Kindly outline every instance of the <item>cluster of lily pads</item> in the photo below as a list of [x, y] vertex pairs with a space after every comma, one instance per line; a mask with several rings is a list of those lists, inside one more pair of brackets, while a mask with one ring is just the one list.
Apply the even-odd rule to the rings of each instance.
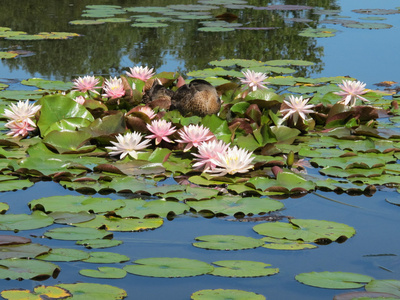
[[[118, 78], [86, 77], [93, 88], [84, 90], [84, 78], [66, 82], [31, 79], [22, 82], [40, 89], [29, 91], [0, 91], [3, 113], [3, 135], [0, 141], [0, 191], [6, 191], [26, 188], [41, 180], [54, 180], [69, 189], [85, 194], [133, 193], [137, 198], [121, 200], [80, 196], [51, 197], [33, 200], [29, 204], [32, 214], [7, 214], [8, 205], [2, 202], [1, 230], [15, 231], [46, 227], [55, 223], [63, 226], [47, 230], [43, 236], [55, 239], [71, 240], [90, 249], [118, 246], [121, 242], [112, 239], [112, 231], [139, 231], [158, 228], [163, 225], [163, 219], [190, 212], [209, 216], [233, 216], [240, 218], [268, 213], [283, 210], [284, 204], [269, 197], [285, 197], [317, 190], [372, 194], [378, 185], [399, 186], [398, 169], [399, 134], [385, 127], [396, 127], [399, 112], [395, 94], [389, 91], [365, 90], [365, 86], [352, 78], [334, 77], [313, 79], [289, 76], [268, 76], [261, 70], [273, 66], [309, 66], [311, 62], [297, 61], [258, 62], [253, 60], [224, 60], [211, 62], [216, 68], [196, 71], [196, 76], [215, 85], [223, 103], [219, 114], [203, 116], [190, 115], [182, 116], [177, 110], [168, 110], [160, 100], [146, 105], [142, 103], [143, 95], [153, 84], [156, 77], [166, 89], [176, 90], [175, 84], [184, 80], [176, 73], [151, 74], [150, 78], [135, 78], [134, 69]], [[289, 219], [285, 221], [258, 224], [252, 229], [265, 237], [258, 239], [242, 236], [213, 235], [196, 237], [193, 247], [218, 250], [236, 250], [260, 247], [289, 250], [314, 248], [318, 245], [344, 241], [354, 235], [356, 229], [344, 224], [319, 220]], [[2, 278], [44, 279], [57, 276], [59, 269], [53, 262], [64, 260], [73, 261], [123, 263], [131, 258], [110, 252], [87, 252], [82, 250], [46, 247], [29, 241], [15, 242], [13, 235], [11, 243], [4, 245], [0, 262]], [[80, 270], [83, 276], [114, 278], [126, 277], [126, 272], [142, 276], [179, 277], [209, 274], [220, 276], [269, 276], [279, 271], [262, 262], [240, 261], [221, 261], [209, 263], [179, 258], [147, 258], [122, 267]], [[193, 168], [199, 153], [197, 146], [185, 151], [190, 139], [183, 141], [178, 132], [190, 127], [209, 129], [212, 138], [252, 154], [252, 159], [243, 173], [208, 174], [201, 168]], [[303, 283], [327, 288], [326, 283], [314, 283], [324, 277], [335, 288], [354, 282], [349, 288], [365, 286], [369, 292], [381, 283], [368, 276], [338, 272], [329, 272], [322, 274], [300, 274], [295, 278]], [[138, 143], [133, 143], [133, 155], [116, 138], [134, 132], [142, 137], [154, 135], [144, 148], [134, 150]], [[149, 128], [154, 120], [163, 121], [178, 130], [164, 139]], [[61, 284], [50, 288], [62, 294], [84, 289], [91, 293], [99, 287]], [[194, 300], [210, 293], [242, 293], [230, 290], [214, 290], [191, 295]], [[126, 154], [122, 158], [111, 156], [107, 148], [113, 145]], [[125, 291], [113, 290], [116, 299], [126, 297]], [[27, 268], [26, 273], [14, 273], [15, 268]], [[48, 293], [38, 286], [32, 293]], [[262, 295], [254, 295], [247, 299], [264, 299]], [[2, 296], [12, 295], [13, 291], [3, 291]], [[319, 172], [311, 166], [320, 167]]]

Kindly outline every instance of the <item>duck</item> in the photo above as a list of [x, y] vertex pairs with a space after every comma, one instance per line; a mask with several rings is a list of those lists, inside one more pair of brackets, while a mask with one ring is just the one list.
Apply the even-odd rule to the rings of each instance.
[[150, 88], [144, 92], [142, 99], [142, 103], [152, 108], [159, 107], [162, 109], [169, 109], [171, 105], [171, 99], [174, 94], [174, 91], [165, 87], [162, 83], [157, 77]]
[[207, 115], [216, 114], [220, 111], [221, 105], [221, 100], [219, 96], [215, 87], [205, 80], [199, 79], [193, 79], [189, 84], [185, 84], [179, 87], [174, 93], [171, 98], [171, 109], [177, 109], [183, 116], [192, 115], [196, 115], [202, 117]]

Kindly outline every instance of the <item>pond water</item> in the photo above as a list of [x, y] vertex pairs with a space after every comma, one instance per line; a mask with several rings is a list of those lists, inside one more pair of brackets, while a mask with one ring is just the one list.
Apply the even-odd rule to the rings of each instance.
[[[237, 14], [244, 27], [278, 27], [278, 29], [260, 30], [237, 30], [230, 32], [202, 32], [197, 30], [200, 21], [170, 22], [166, 28], [133, 28], [130, 23], [113, 23], [97, 25], [69, 25], [70, 21], [80, 19], [86, 5], [112, 4], [124, 7], [143, 6], [164, 6], [172, 4], [196, 4], [198, 1], [140, 1], [72, 0], [19, 2], [12, 0], [1, 0], [0, 27], [8, 27], [16, 31], [25, 31], [30, 34], [55, 31], [75, 32], [83, 35], [65, 40], [7, 40], [0, 37], [0, 51], [18, 50], [20, 55], [13, 59], [1, 59], [0, 64], [0, 83], [9, 84], [8, 90], [30, 89], [19, 82], [34, 77], [55, 80], [70, 81], [74, 78], [90, 74], [115, 77], [136, 65], [150, 66], [159, 72], [178, 72], [185, 77], [187, 72], [210, 68], [209, 61], [227, 59], [253, 59], [260, 61], [279, 59], [295, 59], [315, 62], [312, 67], [298, 69], [296, 75], [314, 78], [347, 75], [367, 83], [367, 88], [378, 89], [374, 84], [384, 81], [400, 82], [398, 50], [400, 46], [400, 14], [378, 15], [386, 19], [365, 21], [394, 25], [388, 29], [369, 29], [347, 28], [341, 25], [322, 22], [328, 15], [311, 14], [310, 10], [288, 11], [271, 11], [244, 9], [231, 11]], [[395, 187], [380, 186], [372, 196], [317, 191], [300, 197], [288, 197], [281, 199], [285, 209], [275, 214], [300, 219], [327, 220], [346, 224], [356, 229], [356, 235], [343, 243], [320, 244], [317, 249], [295, 251], [273, 250], [260, 247], [255, 249], [232, 251], [205, 250], [191, 246], [195, 238], [202, 235], [227, 234], [260, 238], [251, 228], [260, 222], [240, 222], [232, 217], [220, 218], [207, 218], [191, 213], [177, 216], [171, 220], [164, 219], [164, 225], [155, 230], [139, 232], [114, 232], [114, 239], [123, 241], [123, 245], [102, 250], [127, 255], [131, 261], [151, 257], [178, 257], [195, 259], [210, 263], [220, 260], [247, 260], [264, 262], [280, 269], [279, 273], [269, 277], [231, 278], [206, 275], [187, 278], [156, 278], [128, 275], [123, 279], [96, 279], [79, 275], [79, 270], [101, 266], [82, 262], [56, 262], [62, 271], [56, 279], [51, 278], [44, 281], [24, 280], [0, 280], [0, 290], [16, 288], [31, 289], [39, 284], [52, 285], [63, 283], [86, 282], [108, 284], [124, 289], [128, 294], [127, 299], [189, 299], [191, 294], [202, 289], [239, 289], [264, 295], [268, 299], [289, 299], [304, 300], [331, 299], [343, 290], [317, 288], [301, 284], [294, 279], [295, 275], [306, 272], [338, 271], [365, 274], [377, 279], [400, 279], [399, 240], [399, 207], [388, 203], [385, 199], [399, 197]], [[394, 9], [400, 5], [398, 1], [360, 0], [325, 1], [249, 1], [249, 5], [264, 6], [275, 4], [308, 5], [327, 10], [339, 10], [343, 19], [358, 20], [369, 15], [352, 12], [356, 9]], [[34, 199], [59, 195], [82, 195], [77, 192], [66, 189], [56, 182], [43, 181], [23, 190], [0, 193], [0, 202], [9, 203], [11, 214], [31, 213], [26, 203]], [[31, 238], [33, 242], [53, 247], [83, 249], [72, 241], [64, 241], [41, 238], [45, 231], [61, 225], [53, 225], [44, 229], [21, 231], [17, 235]], [[336, 29], [335, 36], [323, 38], [299, 37], [298, 33], [306, 27], [324, 27]], [[94, 195], [122, 200], [133, 196], [124, 194]], [[307, 22], [294, 22], [288, 18], [312, 19]], [[106, 266], [123, 267], [130, 262]], [[217, 13], [223, 13], [227, 9], [221, 8]], [[167, 181], [168, 184], [175, 184], [175, 180]], [[11, 234], [7, 230], [0, 234]], [[311, 173], [319, 171], [310, 169]]]

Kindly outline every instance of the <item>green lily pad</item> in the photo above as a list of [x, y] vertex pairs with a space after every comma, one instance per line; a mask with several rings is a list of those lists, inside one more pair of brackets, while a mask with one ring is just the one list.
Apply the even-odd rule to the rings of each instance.
[[87, 239], [85, 240], [81, 240], [76, 242], [76, 244], [81, 245], [89, 249], [94, 249], [105, 248], [114, 247], [122, 244], [123, 242], [119, 240], [109, 239]]
[[161, 200], [154, 200], [149, 202], [139, 199], [134, 199], [130, 200], [124, 200], [125, 204], [123, 208], [116, 210], [115, 213], [119, 216], [123, 218], [131, 217], [143, 218], [150, 215], [153, 216], [166, 217], [171, 213], [179, 215], [186, 211], [189, 211], [189, 206], [186, 204], [177, 202]]
[[9, 290], [5, 290], [1, 292], [1, 296], [6, 299], [11, 300], [23, 300], [21, 299], [30, 300], [37, 300], [46, 298], [49, 299], [64, 299], [68, 297], [73, 296], [69, 292], [64, 289], [58, 287], [41, 285], [35, 287], [32, 292], [29, 290], [13, 289]]
[[236, 28], [228, 27], [220, 27], [204, 26], [206, 27], [201, 27], [197, 29], [198, 31], [205, 32], [225, 32], [234, 31], [235, 29]]
[[113, 234], [112, 234], [105, 230], [100, 230], [92, 228], [67, 227], [62, 227], [49, 230], [44, 233], [44, 236], [54, 239], [67, 240], [80, 240], [89, 238], [94, 239], [103, 239], [112, 238]]
[[13, 279], [11, 280], [20, 279], [44, 280], [51, 277], [56, 278], [60, 270], [58, 266], [53, 263], [30, 259], [4, 259], [0, 261], [0, 278], [3, 279]]
[[34, 211], [31, 215], [23, 214], [10, 214], [2, 215], [0, 219], [0, 230], [7, 230], [11, 231], [28, 230], [40, 228], [49, 226], [49, 225], [53, 224], [53, 219], [44, 213], [39, 211]]
[[388, 29], [392, 27], [393, 27], [393, 25], [382, 23], [368, 22], [365, 22], [361, 23], [347, 23], [342, 25], [345, 27], [351, 28], [366, 29]]
[[91, 252], [89, 258], [83, 260], [84, 262], [93, 263], [120, 263], [129, 261], [130, 259], [128, 256], [117, 253], [111, 252], [106, 252], [100, 251], [98, 252]]
[[[216, 60], [209, 62], [209, 64], [221, 67], [240, 66], [244, 68], [254, 67], [259, 66], [263, 66], [265, 63], [258, 61], [254, 60], [240, 59], [225, 59], [218, 61]], [[243, 74], [239, 75], [242, 76], [243, 76]]]
[[104, 198], [100, 197], [96, 198], [84, 196], [68, 195], [63, 196], [54, 196], [42, 198], [30, 201], [27, 205], [33, 210], [41, 210], [47, 212], [47, 213], [56, 211], [76, 213], [82, 211], [98, 213], [112, 211], [121, 208], [125, 206], [125, 202], [122, 200], [113, 200], [109, 198]]
[[265, 300], [266, 298], [262, 295], [251, 292], [241, 290], [231, 289], [211, 289], [207, 290], [200, 290], [192, 294], [191, 297], [192, 300], [205, 300], [209, 299], [218, 300], [230, 299], [235, 300]]
[[317, 246], [312, 244], [306, 243], [302, 241], [296, 240], [279, 239], [277, 238], [266, 237], [261, 239], [262, 240], [266, 242], [266, 244], [262, 246], [267, 249], [284, 250], [295, 250], [312, 249], [317, 248]]
[[90, 213], [85, 211], [73, 212], [67, 212], [58, 211], [47, 214], [54, 219], [54, 223], [61, 224], [68, 224], [84, 222], [91, 220], [95, 218], [95, 214]]
[[14, 235], [0, 235], [0, 244], [1, 246], [6, 245], [15, 245], [26, 244], [31, 243], [31, 239]]
[[281, 202], [267, 198], [247, 197], [239, 199], [232, 197], [222, 197], [217, 199], [198, 201], [186, 201], [186, 204], [198, 212], [205, 211], [211, 211], [215, 214], [234, 215], [238, 213], [242, 213], [246, 215], [251, 214], [255, 214], [266, 213], [278, 210], [283, 208], [284, 206]]
[[126, 276], [127, 272], [124, 270], [119, 268], [111, 267], [98, 267], [98, 270], [87, 269], [83, 269], [79, 271], [80, 274], [84, 276], [98, 278], [118, 279], [123, 278]]
[[13, 180], [1, 181], [0, 184], [0, 192], [12, 191], [25, 189], [34, 185], [34, 183], [27, 179], [23, 179], [25, 180]]
[[56, 81], [50, 80], [46, 80], [39, 78], [32, 78], [30, 79], [21, 81], [21, 84], [31, 86], [35, 86], [42, 89], [46, 90], [59, 91], [59, 90], [63, 91], [70, 90], [73, 86], [74, 85], [70, 82]]
[[106, 22], [99, 20], [89, 20], [86, 19], [82, 20], [74, 20], [69, 22], [69, 24], [74, 25], [98, 25], [103, 24]]
[[305, 242], [313, 242], [317, 241], [321, 242], [328, 241], [342, 241], [352, 237], [355, 233], [355, 229], [345, 224], [322, 220], [291, 219], [289, 223], [280, 222], [259, 224], [254, 226], [253, 230], [259, 234], [277, 238], [285, 238], [291, 240], [301, 240]]
[[210, 273], [211, 275], [227, 277], [255, 277], [268, 276], [273, 275], [279, 272], [279, 268], [270, 268], [272, 264], [268, 264], [261, 262], [250, 261], [240, 260], [225, 260], [221, 261], [217, 261], [212, 263], [219, 267], [214, 267], [214, 270]]
[[29, 244], [5, 245], [1, 245], [0, 248], [0, 259], [17, 258], [34, 258], [38, 256], [46, 253], [50, 251], [50, 248], [46, 246], [34, 243], [27, 243]]
[[203, 236], [197, 237], [194, 239], [201, 242], [193, 243], [193, 246], [200, 248], [214, 250], [239, 250], [256, 248], [265, 245], [263, 241], [251, 237], [231, 235], [207, 235]]
[[113, 300], [122, 299], [128, 296], [127, 295], [126, 291], [120, 288], [109, 285], [104, 284], [88, 283], [77, 283], [73, 284], [59, 284], [55, 286], [65, 289], [71, 293], [74, 300], [85, 300], [89, 299], [104, 300]]
[[131, 19], [127, 18], [120, 18], [112, 17], [114, 18], [109, 17], [111, 18], [105, 18], [97, 19], [97, 21], [107, 23], [124, 23], [131, 22]]
[[1, 51], [0, 52], [0, 59], [8, 59], [13, 58], [19, 55], [18, 54], [18, 53], [9, 52]]
[[87, 222], [79, 223], [74, 225], [78, 227], [100, 228], [105, 228], [110, 231], [140, 231], [152, 229], [155, 229], [163, 225], [163, 219], [160, 218], [142, 219], [119, 218], [110, 216], [111, 217], [100, 216], [98, 215], [95, 219]]
[[0, 91], [0, 98], [4, 99], [17, 100], [27, 100], [25, 99], [37, 100], [41, 98], [45, 93], [45, 91], [41, 91], [33, 90], [35, 91], [29, 90], [3, 90], [4, 91]]
[[400, 297], [400, 280], [392, 280], [388, 279], [390, 280], [371, 280], [365, 287], [365, 289], [369, 292], [382, 292], [392, 294]]
[[53, 261], [64, 262], [77, 261], [84, 260], [88, 259], [90, 255], [86, 252], [81, 250], [65, 248], [53, 248], [49, 253], [36, 257], [37, 259], [47, 261]]
[[138, 22], [130, 25], [133, 27], [136, 27], [151, 28], [168, 27], [168, 24], [164, 23], [158, 23], [154, 22], [150, 23], [140, 22]]
[[9, 205], [7, 203], [1, 202], [0, 203], [0, 214], [4, 214], [9, 208]]
[[302, 273], [295, 276], [295, 279], [300, 282], [307, 285], [323, 288], [338, 289], [351, 289], [358, 288], [362, 287], [373, 279], [372, 277], [365, 275], [355, 273], [341, 272], [318, 272]]
[[52, 124], [61, 120], [71, 118], [81, 118], [86, 119], [92, 122], [94, 119], [90, 112], [82, 105], [78, 104], [70, 98], [66, 96], [60, 95], [51, 95], [41, 98], [38, 102], [41, 106], [41, 112], [40, 117], [38, 122], [38, 126], [40, 130], [42, 135], [46, 135], [49, 128]]
[[177, 199], [182, 201], [185, 200], [193, 199], [200, 200], [209, 199], [214, 197], [218, 195], [219, 191], [215, 189], [206, 188], [202, 187], [192, 187], [188, 186], [185, 191], [180, 191], [170, 192], [165, 194], [164, 197], [169, 198]]
[[209, 273], [213, 270], [213, 267], [209, 264], [198, 260], [182, 258], [164, 257], [156, 257], [154, 258], [149, 258], [141, 259], [134, 261], [135, 265], [126, 265], [123, 269], [132, 274], [143, 276], [168, 278], [187, 277], [197, 276]]
[[[310, 61], [300, 60], [269, 60], [271, 61], [266, 61], [265, 64], [272, 66], [283, 66], [287, 65], [302, 66], [310, 66], [315, 65], [315, 63]], [[269, 78], [268, 79], [269, 81]]]
[[314, 37], [318, 38], [331, 37], [336, 35], [334, 34], [338, 31], [336, 29], [326, 28], [307, 28], [303, 30], [297, 35], [307, 37]]

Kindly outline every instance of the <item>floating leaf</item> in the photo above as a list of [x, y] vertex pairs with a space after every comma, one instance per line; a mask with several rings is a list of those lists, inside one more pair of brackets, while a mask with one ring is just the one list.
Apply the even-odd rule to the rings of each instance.
[[49, 253], [38, 256], [37, 259], [47, 261], [67, 262], [85, 260], [89, 258], [89, 253], [86, 252], [81, 250], [65, 248], [53, 248]]
[[351, 289], [363, 287], [366, 283], [370, 282], [373, 278], [369, 276], [355, 273], [341, 272], [329, 272], [318, 272], [302, 273], [295, 276], [295, 279], [300, 282], [307, 285], [323, 288], [338, 289]]
[[91, 220], [95, 218], [95, 214], [90, 213], [85, 211], [75, 212], [74, 213], [68, 212], [56, 211], [58, 212], [53, 212], [49, 214], [48, 215], [53, 218], [55, 223], [62, 224], [68, 224], [84, 222]]
[[9, 245], [4, 245], [0, 246], [0, 259], [17, 258], [34, 258], [38, 256], [49, 252], [50, 248], [46, 246], [34, 243], [29, 243], [25, 244]]
[[105, 248], [114, 247], [122, 244], [123, 242], [119, 240], [107, 239], [87, 239], [85, 240], [77, 241], [76, 244], [85, 246], [86, 248], [91, 249]]
[[157, 257], [153, 258], [149, 258], [141, 259], [134, 261], [135, 265], [127, 265], [123, 268], [128, 272], [136, 275], [154, 277], [172, 278], [181, 277], [189, 277], [201, 275], [206, 274], [212, 271], [213, 267], [209, 264], [198, 260], [182, 258], [162, 257]]
[[297, 241], [291, 240], [274, 238], [268, 237], [266, 237], [261, 239], [262, 240], [266, 242], [266, 244], [262, 246], [265, 248], [279, 250], [295, 250], [312, 249], [317, 248], [317, 246], [312, 244], [304, 243], [303, 241], [295, 240]]
[[150, 28], [167, 27], [168, 25], [169, 24], [161, 23], [148, 23], [142, 22], [138, 22], [130, 25], [133, 27], [139, 27]]
[[67, 290], [71, 293], [74, 300], [86, 300], [90, 299], [105, 300], [113, 300], [122, 299], [126, 297], [127, 295], [126, 291], [120, 288], [109, 285], [104, 284], [86, 283], [77, 283], [73, 284], [61, 284], [55, 285]]
[[397, 296], [400, 297], [400, 280], [371, 280], [365, 287], [365, 289], [369, 292], [382, 292], [392, 294]]
[[123, 278], [126, 276], [127, 272], [124, 270], [119, 268], [111, 267], [98, 267], [98, 270], [87, 269], [83, 269], [79, 271], [80, 274], [84, 276], [98, 278], [118, 279]]
[[68, 240], [81, 240], [89, 237], [92, 239], [96, 239], [111, 238], [113, 235], [105, 230], [100, 230], [92, 228], [65, 227], [59, 227], [61, 228], [56, 228], [49, 230], [44, 233], [45, 236], [53, 239]]
[[239, 290], [231, 289], [210, 289], [208, 290], [200, 290], [196, 292], [191, 295], [191, 299], [196, 300], [205, 300], [209, 299], [218, 300], [230, 299], [235, 300], [265, 300], [266, 298], [262, 295], [251, 292]]
[[310, 37], [314, 37], [318, 38], [329, 37], [335, 36], [336, 29], [324, 28], [315, 28], [317, 29], [311, 28], [307, 28], [301, 31], [300, 30], [299, 36]]
[[65, 299], [71, 296], [69, 292], [64, 289], [57, 287], [40, 285], [42, 286], [37, 286], [33, 289], [33, 293], [29, 290], [5, 290], [1, 292], [1, 296], [6, 299], [11, 300], [37, 300], [46, 299], [50, 300], [55, 299]]
[[82, 211], [98, 213], [112, 211], [121, 208], [125, 206], [125, 202], [122, 200], [113, 200], [109, 198], [104, 198], [100, 197], [96, 198], [92, 197], [71, 195], [65, 195], [63, 196], [54, 196], [46, 197], [30, 201], [27, 205], [33, 210], [42, 210], [46, 212], [52, 212], [56, 211], [76, 213]]
[[97, 252], [91, 252], [89, 258], [82, 260], [89, 263], [120, 263], [129, 261], [130, 259], [128, 256], [117, 253], [111, 252], [104, 252], [101, 251]]
[[19, 53], [8, 52], [0, 51], [0, 59], [8, 59], [13, 58], [19, 55], [17, 54]]
[[15, 245], [31, 243], [31, 239], [23, 237], [12, 235], [0, 235], [0, 244], [1, 246], [6, 245]]
[[35, 86], [42, 89], [55, 91], [59, 91], [59, 90], [63, 91], [71, 89], [74, 85], [70, 82], [56, 81], [50, 80], [46, 80], [39, 78], [33, 78], [26, 80], [22, 80], [21, 83], [22, 84], [30, 86]]
[[367, 22], [363, 22], [365, 23], [350, 23], [344, 24], [342, 25], [349, 28], [368, 29], [387, 29], [393, 27], [392, 25], [383, 23]]
[[262, 262], [249, 261], [241, 260], [225, 260], [213, 262], [213, 264], [219, 266], [214, 268], [214, 270], [210, 273], [211, 275], [227, 277], [255, 277], [268, 276], [273, 275], [279, 272], [279, 268], [270, 268], [271, 264], [267, 264]]
[[193, 246], [200, 248], [215, 250], [239, 250], [255, 248], [262, 246], [264, 242], [258, 239], [251, 238], [251, 237], [231, 235], [207, 235], [203, 236], [197, 237], [194, 239], [202, 242], [193, 243]]
[[325, 240], [332, 241], [345, 240], [351, 237], [355, 234], [355, 229], [345, 224], [322, 220], [291, 219], [289, 223], [280, 222], [259, 224], [254, 226], [253, 230], [259, 234], [277, 238], [285, 238], [291, 240], [301, 240], [305, 242], [312, 242], [317, 241], [324, 242]]
[[[13, 180], [1, 181], [0, 184], [0, 192], [12, 191], [25, 189], [34, 185], [34, 183], [27, 179], [24, 179], [20, 180]], [[1, 220], [0, 222], [1, 224]]]
[[11, 231], [28, 230], [40, 228], [48, 226], [53, 224], [53, 219], [42, 212], [36, 211], [30, 215], [24, 214], [10, 214], [2, 215], [0, 219], [0, 230], [7, 230]]
[[44, 280], [52, 277], [56, 278], [60, 270], [58, 266], [52, 263], [37, 260], [29, 259], [4, 259], [0, 261], [0, 279], [21, 279]]
[[123, 208], [116, 210], [115, 213], [119, 216], [123, 218], [131, 217], [143, 218], [149, 215], [153, 216], [166, 217], [171, 213], [178, 215], [186, 211], [189, 211], [189, 206], [186, 204], [177, 202], [161, 200], [155, 200], [147, 202], [143, 200], [139, 199], [133, 199], [131, 200], [124, 200], [125, 204]]
[[281, 202], [267, 198], [247, 197], [239, 199], [232, 197], [222, 197], [215, 199], [211, 200], [199, 201], [188, 201], [185, 203], [198, 212], [205, 211], [203, 210], [211, 211], [216, 214], [233, 215], [238, 213], [249, 214], [255, 214], [266, 213], [278, 210], [283, 208], [284, 206]]
[[163, 219], [159, 218], [145, 219], [140, 219], [120, 218], [112, 217], [98, 216], [93, 220], [86, 222], [75, 224], [73, 225], [80, 227], [100, 228], [105, 228], [110, 231], [140, 231], [144, 230], [155, 229], [163, 225]]
[[70, 21], [69, 24], [74, 25], [97, 25], [106, 23], [104, 21], [96, 20], [72, 20], [74, 21]]

